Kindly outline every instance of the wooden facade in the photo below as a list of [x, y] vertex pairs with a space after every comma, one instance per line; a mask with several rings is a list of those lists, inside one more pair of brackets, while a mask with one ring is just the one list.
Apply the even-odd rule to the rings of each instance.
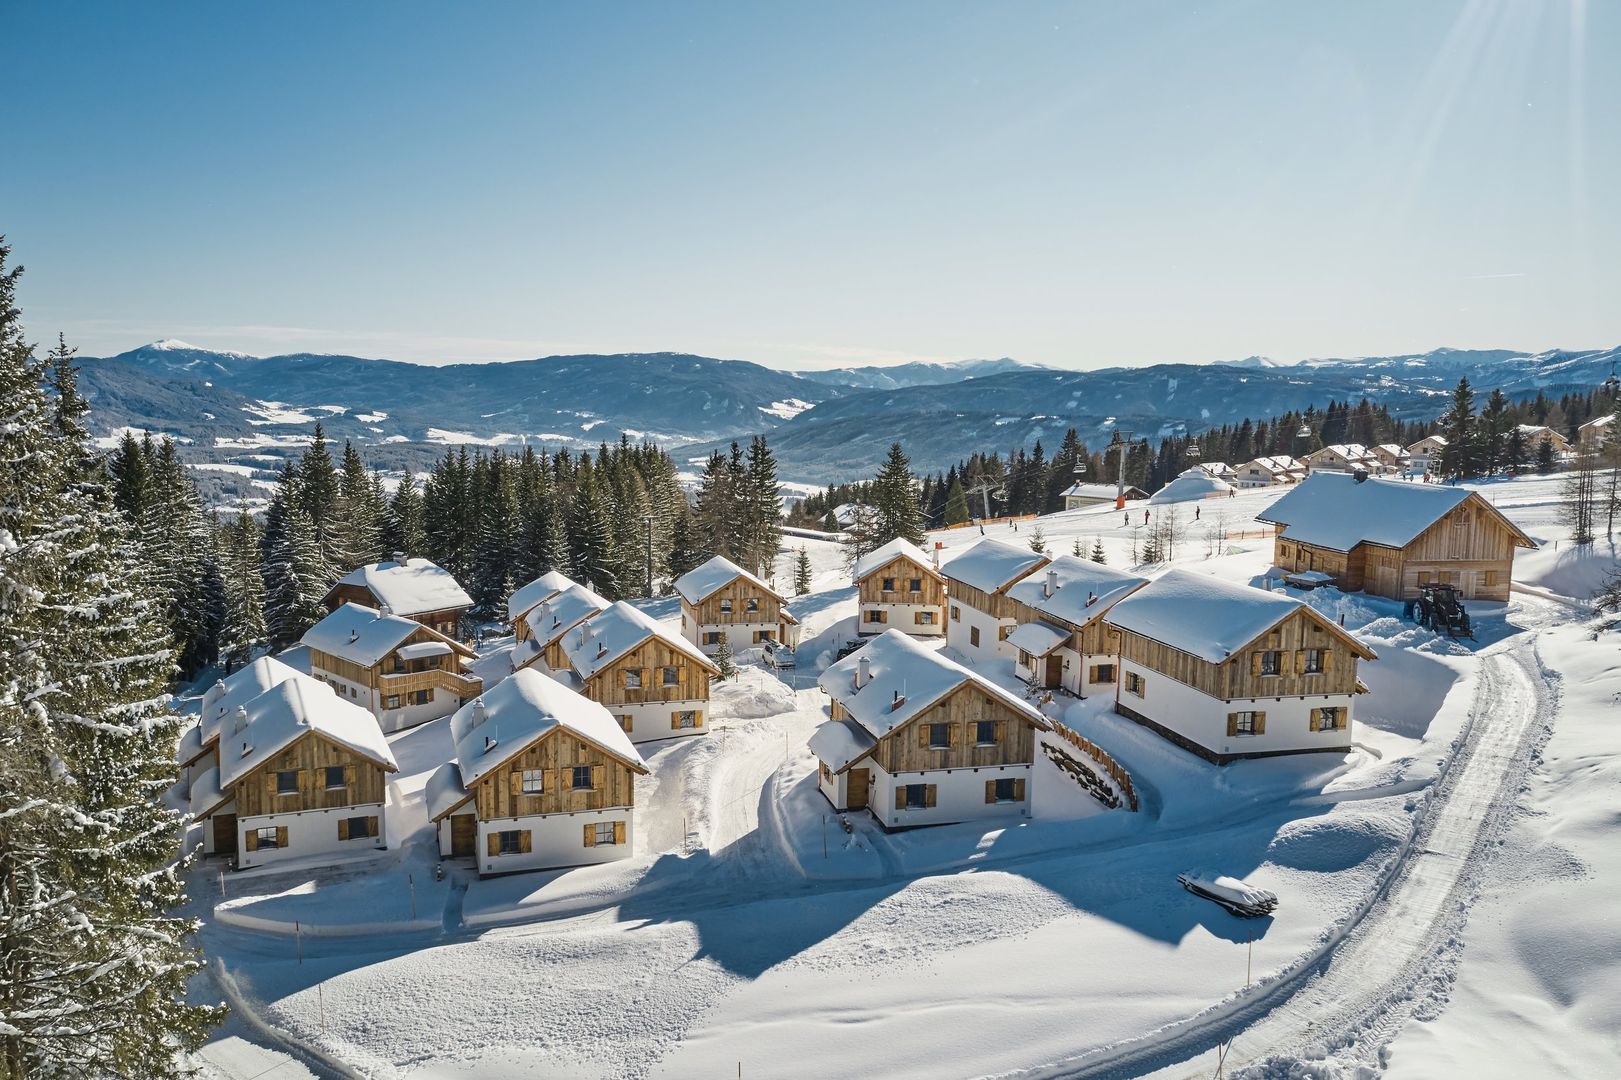
[[[687, 652], [656, 637], [650, 638], [586, 680], [585, 695], [613, 712], [616, 705], [639, 705], [666, 702], [709, 701], [712, 668], [699, 662]], [[640, 685], [635, 687], [627, 685], [632, 672], [638, 677]], [[674, 671], [675, 682], [666, 682], [665, 671]]]
[[[900, 555], [857, 581], [859, 604], [944, 605], [946, 593], [944, 579], [933, 567], [920, 564], [909, 556]], [[887, 590], [882, 588], [887, 580], [894, 587]], [[917, 589], [911, 587], [915, 582]]]
[[[471, 793], [479, 821], [488, 823], [501, 819], [626, 807], [634, 805], [634, 779], [638, 771], [627, 762], [560, 726], [547, 733], [508, 761], [476, 780]], [[541, 794], [526, 794], [523, 790], [525, 772], [539, 772], [542, 783]], [[575, 768], [591, 769], [591, 787], [577, 789], [573, 783]]]
[[[318, 732], [310, 731], [239, 780], [233, 787], [237, 816], [241, 818], [382, 803], [386, 797], [386, 773], [392, 770], [325, 737]], [[292, 794], [278, 794], [282, 772], [297, 772], [297, 792]], [[328, 768], [343, 770], [343, 785], [328, 786]]]
[[989, 593], [947, 576], [947, 591], [952, 602], [956, 602], [997, 618], [1014, 618], [1013, 602], [1001, 591]]
[[[1119, 656], [1220, 700], [1296, 697], [1361, 692], [1356, 672], [1358, 659], [1371, 659], [1373, 654], [1312, 609], [1301, 606], [1246, 647], [1217, 664], [1128, 630], [1119, 630]], [[1154, 691], [1151, 678], [1140, 696], [1151, 701]]]
[[[435, 632], [425, 624], [370, 667], [312, 647], [310, 651], [310, 665], [317, 678], [324, 672], [356, 685], [369, 688], [380, 693], [378, 707], [387, 709], [386, 698], [395, 695], [404, 696], [420, 690], [441, 689], [462, 698], [474, 697], [483, 691], [482, 680], [463, 671], [465, 661], [473, 656], [472, 650]], [[399, 648], [416, 643], [445, 643], [452, 650], [448, 653], [405, 660], [398, 655]], [[348, 697], [340, 690], [340, 696]]]
[[[1036, 726], [1029, 718], [970, 682], [951, 692], [925, 711], [881, 738], [868, 754], [851, 765], [870, 759], [892, 775], [896, 773], [1034, 763]], [[977, 742], [977, 723], [988, 720], [997, 726], [993, 743], [982, 745]], [[933, 724], [946, 724], [949, 744], [944, 749], [930, 748]], [[832, 719], [839, 720], [850, 715], [835, 700], [831, 712]]]
[[784, 601], [774, 593], [755, 584], [745, 577], [737, 576], [695, 605], [682, 600], [683, 612], [701, 626], [717, 626], [760, 623], [781, 623]]
[[1021, 624], [1040, 621], [1071, 631], [1070, 639], [1063, 647], [1068, 647], [1084, 657], [1091, 655], [1112, 655], [1118, 651], [1119, 631], [1107, 624], [1103, 617], [1107, 610], [1098, 610], [1097, 615], [1081, 625], [1042, 612], [1018, 600], [1009, 599], [1011, 616]]

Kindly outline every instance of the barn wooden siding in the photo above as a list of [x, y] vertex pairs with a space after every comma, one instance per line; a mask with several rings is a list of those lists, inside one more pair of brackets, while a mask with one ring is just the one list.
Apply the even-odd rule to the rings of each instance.
[[[942, 605], [945, 600], [945, 583], [932, 568], [921, 565], [909, 556], [898, 556], [858, 581], [858, 602], [864, 604], [907, 604]], [[885, 578], [892, 578], [896, 589], [884, 592], [882, 585]], [[912, 579], [921, 579], [919, 591], [913, 592], [907, 587]]]
[[[317, 732], [311, 731], [274, 756], [266, 763], [243, 777], [234, 787], [238, 817], [248, 817], [385, 802], [386, 776], [384, 768], [376, 762], [339, 745]], [[298, 771], [298, 794], [277, 795], [277, 773], [291, 770]], [[345, 787], [333, 789], [326, 788], [325, 769], [330, 766], [344, 766]], [[239, 735], [234, 742], [222, 742], [222, 754], [229, 754], [239, 751], [241, 739]]]
[[[473, 794], [479, 820], [489, 822], [505, 818], [633, 806], [634, 796], [634, 773], [630, 767], [605, 751], [563, 729], [554, 729], [508, 762], [475, 781]], [[521, 774], [527, 770], [542, 770], [544, 791], [539, 796], [521, 793]], [[593, 788], [585, 791], [572, 790], [572, 769], [578, 766], [590, 766], [593, 771]]]
[[[1356, 667], [1359, 658], [1345, 639], [1313, 619], [1304, 608], [1289, 615], [1254, 644], [1218, 665], [1127, 630], [1120, 630], [1120, 657], [1222, 700], [1355, 693], [1357, 688]], [[1260, 654], [1265, 651], [1280, 651], [1281, 674], [1274, 676], [1259, 675]], [[1324, 673], [1304, 674], [1305, 652], [1309, 649], [1324, 649]], [[1152, 677], [1148, 679], [1145, 700], [1153, 700]]]

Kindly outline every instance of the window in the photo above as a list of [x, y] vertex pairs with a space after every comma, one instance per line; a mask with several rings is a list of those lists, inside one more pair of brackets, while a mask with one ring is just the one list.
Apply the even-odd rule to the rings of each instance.
[[343, 765], [325, 767], [324, 771], [325, 777], [325, 786], [327, 790], [342, 789], [347, 787], [346, 770]]
[[1262, 676], [1278, 676], [1281, 672], [1281, 653], [1277, 650], [1263, 650], [1260, 655], [1258, 674]]
[[1028, 668], [1032, 667], [1032, 657], [1026, 650], [1020, 649], [1018, 652], [1018, 664], [1024, 667]]
[[930, 626], [935, 625], [935, 612], [931, 611], [919, 611], [915, 613], [915, 624]]
[[710, 631], [703, 634], [703, 644], [708, 645], [719, 645], [723, 635], [719, 632]]
[[1477, 583], [1479, 587], [1486, 588], [1496, 587], [1499, 583], [1498, 576], [1500, 572], [1493, 570], [1487, 570], [1485, 571], [1479, 571], [1477, 577]]
[[758, 598], [750, 598], [745, 601], [745, 611], [748, 613], [757, 613], [760, 609]]
[[595, 833], [594, 846], [612, 845], [616, 843], [616, 834], [615, 823], [611, 822], [596, 823], [594, 827]]
[[574, 766], [571, 771], [572, 785], [573, 790], [591, 790], [593, 786], [592, 766]]
[[960, 607], [954, 604], [950, 606], [950, 616], [952, 622], [960, 621]]
[[283, 770], [276, 773], [276, 792], [277, 796], [295, 795], [299, 793], [298, 770]]
[[1315, 710], [1315, 730], [1340, 730], [1346, 726], [1346, 710], [1342, 707], [1324, 707]]
[[904, 787], [904, 808], [909, 810], [927, 808], [928, 785], [922, 784], [909, 784]]
[[623, 731], [630, 733], [633, 729], [633, 717], [627, 714], [616, 717]]
[[886, 577], [881, 579], [881, 591], [886, 592], [891, 592], [895, 591], [895, 578], [891, 577]]
[[1001, 625], [998, 629], [998, 641], [1007, 640], [1014, 627], [1009, 625]]
[[543, 770], [537, 769], [526, 769], [521, 772], [520, 790], [523, 795], [539, 795], [543, 793]]
[[928, 745], [930, 749], [948, 749], [951, 744], [951, 725], [947, 723], [930, 723], [928, 727]]
[[883, 610], [871, 609], [864, 612], [864, 621], [869, 623], [880, 624], [887, 622], [887, 613]]
[[401, 703], [401, 699], [399, 695], [398, 694], [385, 696], [385, 708], [391, 710], [400, 708]]
[[922, 578], [910, 578], [908, 581], [908, 591], [914, 593], [920, 593], [922, 590]]
[[1242, 711], [1229, 714], [1228, 735], [1233, 736], [1249, 736], [1261, 733], [1262, 725], [1260, 718], [1264, 715], [1253, 711]]
[[1145, 697], [1145, 681], [1139, 673], [1128, 671], [1125, 675], [1125, 691], [1135, 696]]
[[258, 850], [273, 849], [281, 848], [280, 837], [281, 830], [276, 827], [267, 827], [255, 829], [256, 844]]
[[522, 850], [522, 843], [523, 835], [521, 830], [509, 830], [498, 833], [497, 854], [502, 856], [519, 854]]
[[1324, 649], [1305, 649], [1302, 674], [1321, 674], [1324, 670]]
[[829, 765], [825, 762], [819, 762], [819, 775], [820, 781], [824, 784], [831, 784], [833, 781], [833, 774]]
[[1097, 684], [1113, 683], [1116, 677], [1114, 664], [1095, 664], [1091, 666], [1090, 683]]
[[345, 827], [340, 830], [340, 840], [349, 840], [373, 837], [372, 824], [374, 819], [364, 816], [345, 818], [341, 824]]
[[980, 631], [978, 627], [970, 627], [970, 644], [975, 647], [980, 646]]
[[411, 703], [414, 705], [428, 705], [433, 699], [433, 691], [429, 689], [413, 692], [410, 696]]
[[700, 726], [699, 713], [695, 710], [683, 710], [672, 714], [672, 729], [694, 729]]
[[680, 682], [679, 671], [678, 667], [670, 666], [662, 667], [662, 686], [667, 687], [674, 687], [678, 686]]
[[406, 672], [406, 663], [402, 657], [397, 654], [392, 656], [392, 669], [394, 673]]
[[640, 689], [642, 686], [642, 674], [640, 669], [627, 669], [624, 673], [624, 689]]
[[996, 721], [983, 720], [976, 722], [976, 746], [995, 746], [997, 742]]
[[1009, 802], [1016, 801], [1016, 780], [1012, 778], [994, 780], [994, 802]]
[[733, 601], [728, 598], [720, 600], [720, 610], [722, 614], [731, 614], [733, 611]]
[[753, 635], [753, 642], [756, 644], [767, 642], [775, 641], [776, 630], [756, 630]]

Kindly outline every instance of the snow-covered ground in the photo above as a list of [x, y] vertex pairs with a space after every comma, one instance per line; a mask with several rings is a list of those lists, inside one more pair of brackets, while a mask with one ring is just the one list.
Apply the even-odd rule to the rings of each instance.
[[[799, 669], [787, 682], [755, 667], [716, 689], [709, 735], [645, 747], [652, 773], [638, 782], [636, 851], [622, 863], [480, 881], [458, 867], [438, 883], [421, 784], [450, 751], [442, 720], [396, 736], [388, 850], [357, 867], [194, 872], [194, 891], [214, 972], [196, 992], [229, 1000], [238, 1012], [201, 1057], [210, 1073], [381, 1077], [750, 1076], [1211, 1075], [1224, 1046], [1230, 1074], [1341, 1076], [1387, 1065], [1401, 1077], [1611, 1074], [1621, 1015], [1614, 908], [1617, 739], [1608, 713], [1621, 698], [1621, 668], [1610, 632], [1594, 639], [1583, 600], [1616, 557], [1557, 545], [1556, 479], [1485, 484], [1481, 490], [1545, 546], [1520, 558], [1513, 603], [1474, 606], [1480, 642], [1453, 644], [1401, 621], [1399, 603], [1321, 590], [1308, 598], [1374, 644], [1352, 754], [1209, 765], [1111, 712], [1106, 698], [1047, 706], [1131, 771], [1143, 810], [1104, 812], [1039, 754], [1034, 818], [886, 834], [855, 814], [847, 831], [819, 794], [805, 741], [826, 710], [813, 678], [854, 629], [855, 597], [836, 545], [805, 539], [816, 572], [811, 593], [793, 602], [804, 626]], [[1275, 491], [1152, 509], [1180, 517], [1172, 564], [1248, 582], [1267, 571], [1272, 543], [1253, 520]], [[1141, 504], [1126, 513], [1093, 508], [987, 530], [1000, 539], [1042, 538], [1054, 553], [1101, 544], [1112, 565], [1128, 566], [1143, 531]], [[1246, 922], [1180, 889], [1175, 875], [1193, 867], [1242, 878], [1280, 897], [1276, 915]], [[932, 534], [947, 559], [981, 538], [971, 527]], [[498, 678], [509, 643], [494, 641], [478, 668]], [[673, 601], [642, 602], [657, 619], [679, 618]], [[1015, 688], [1010, 664], [984, 673]], [[794, 539], [776, 578], [788, 582]]]

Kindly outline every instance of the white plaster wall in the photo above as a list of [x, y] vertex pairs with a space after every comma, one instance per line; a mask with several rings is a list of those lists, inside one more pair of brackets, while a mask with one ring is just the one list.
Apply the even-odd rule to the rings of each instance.
[[[524, 870], [606, 863], [630, 857], [634, 845], [633, 814], [629, 806], [601, 810], [510, 818], [479, 823], [476, 851], [477, 864], [481, 874], [497, 874]], [[518, 855], [489, 856], [487, 836], [512, 829], [528, 829], [531, 833], [531, 853]], [[583, 843], [583, 826], [604, 822], [625, 822], [625, 844], [587, 847]]]
[[[366, 851], [386, 847], [387, 830], [383, 803], [240, 818], [237, 823], [238, 843], [237, 864], [239, 868], [263, 865], [277, 861], [330, 853], [340, 855], [347, 852]], [[274, 826], [288, 828], [288, 847], [271, 850], [248, 851], [246, 836], [255, 830]], [[338, 822], [347, 817], [378, 816], [378, 836], [342, 841], [338, 840]]]
[[[1139, 698], [1121, 688], [1118, 700], [1124, 705], [1217, 754], [1245, 754], [1300, 750], [1350, 750], [1354, 720], [1353, 696], [1348, 694], [1316, 695], [1302, 697], [1238, 699], [1225, 703], [1164, 675], [1146, 669], [1130, 661], [1122, 661], [1121, 672], [1140, 671], [1146, 683], [1146, 697]], [[1262, 735], [1229, 737], [1226, 733], [1228, 712], [1259, 711], [1266, 712], [1266, 731]], [[1347, 708], [1347, 725], [1343, 729], [1313, 732], [1309, 726], [1311, 709], [1333, 706]]]
[[430, 688], [431, 700], [425, 705], [403, 705], [398, 709], [384, 709], [383, 704], [390, 692], [385, 688], [374, 693], [370, 688], [352, 682], [324, 669], [312, 665], [312, 674], [332, 685], [339, 696], [372, 712], [384, 733], [394, 733], [454, 713], [460, 706], [459, 696], [444, 688]]
[[[1029, 816], [1031, 767], [1027, 764], [904, 773], [891, 775], [874, 763], [870, 810], [883, 822], [892, 828], [951, 823], [981, 819]], [[895, 810], [895, 789], [913, 783], [936, 784], [936, 806], [927, 809]], [[1026, 779], [1025, 801], [986, 804], [983, 785], [992, 779]]]
[[[1017, 649], [999, 640], [999, 627], [1016, 625], [1015, 620], [995, 618], [958, 600], [948, 598], [947, 631], [947, 644], [973, 662], [988, 662], [1001, 658], [1017, 659]], [[977, 648], [970, 643], [970, 630], [973, 626], [980, 629], [980, 644]], [[953, 606], [960, 610], [960, 620], [951, 621], [950, 610]]]
[[833, 773], [830, 779], [821, 779], [819, 770], [818, 787], [835, 809], [841, 811], [847, 809], [848, 773]]
[[781, 627], [776, 622], [759, 622], [761, 623], [697, 625], [692, 633], [686, 635], [690, 641], [698, 645], [708, 655], [713, 655], [718, 649], [718, 645], [702, 645], [702, 634], [708, 632], [719, 632], [723, 633], [734, 657], [746, 650], [755, 649], [760, 647], [754, 640], [754, 631], [771, 631], [780, 638]]
[[[635, 704], [617, 704], [604, 706], [615, 716], [626, 715], [631, 717], [632, 727], [627, 733], [633, 743], [644, 743], [662, 739], [679, 738], [705, 734], [708, 730], [707, 700], [691, 700]], [[692, 710], [697, 713], [698, 726], [691, 729], [671, 729], [671, 712]]]
[[[891, 628], [898, 629], [912, 636], [937, 638], [945, 634], [944, 616], [940, 606], [926, 604], [880, 603], [869, 602], [860, 604], [858, 618], [858, 633], [871, 637]], [[936, 622], [932, 625], [918, 625], [915, 621], [915, 614], [920, 611], [934, 611]], [[874, 624], [866, 621], [866, 611], [881, 610], [887, 613], [888, 622]]]
[[[204, 855], [218, 854], [214, 838], [214, 814], [209, 817], [201, 820], [201, 825], [203, 837], [202, 848]], [[234, 798], [223, 805], [215, 814], [233, 814], [237, 811]]]

